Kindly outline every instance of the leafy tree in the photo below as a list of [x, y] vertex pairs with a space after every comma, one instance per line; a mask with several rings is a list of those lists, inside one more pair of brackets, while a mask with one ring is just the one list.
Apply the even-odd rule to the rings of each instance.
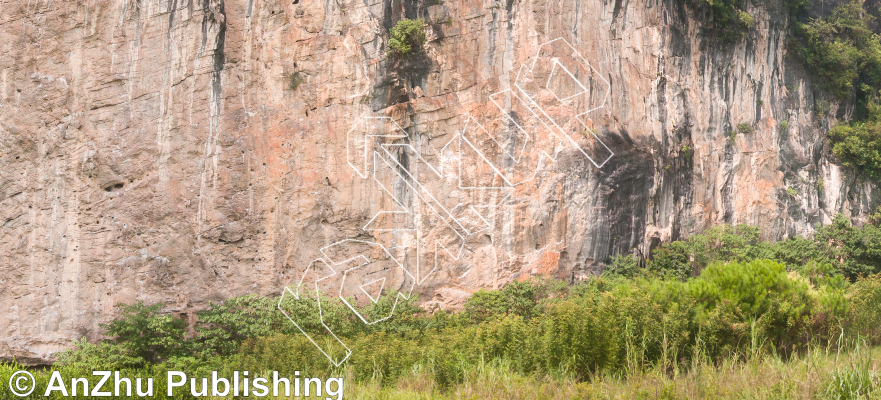
[[210, 303], [208, 308], [197, 313], [198, 321], [195, 329], [198, 334], [196, 346], [201, 355], [206, 356], [215, 354], [226, 355], [232, 354], [245, 339], [267, 336], [273, 332], [282, 330], [289, 331], [284, 315], [277, 309], [277, 301], [255, 295], [249, 295], [227, 299], [224, 303]]
[[638, 275], [640, 271], [639, 268], [639, 260], [632, 254], [626, 254], [622, 255], [619, 255], [613, 258], [610, 264], [605, 272], [610, 274], [623, 276], [626, 277], [633, 277]]
[[684, 280], [691, 274], [692, 270], [691, 258], [693, 253], [691, 243], [682, 241], [674, 241], [667, 245], [658, 248], [653, 251], [653, 258], [646, 263], [649, 270], [657, 273], [661, 276]]
[[761, 245], [764, 249], [766, 258], [772, 259], [785, 264], [789, 269], [798, 270], [803, 266], [811, 262], [830, 262], [826, 250], [826, 244], [817, 241], [813, 239], [800, 236], [795, 236], [777, 243], [762, 243]]
[[652, 259], [648, 263], [648, 269], [663, 276], [684, 279], [690, 275], [695, 274], [711, 262], [720, 261], [748, 261], [763, 257], [768, 252], [761, 245], [759, 228], [746, 225], [737, 225], [733, 226], [725, 224], [713, 227], [702, 234], [694, 235], [684, 241], [675, 241], [654, 250]]
[[876, 274], [881, 272], [881, 226], [867, 225], [859, 228], [852, 225], [848, 219], [839, 214], [833, 220], [832, 224], [819, 228], [815, 234], [814, 239], [817, 243], [825, 245], [826, 258], [835, 264], [844, 275], [852, 281], [861, 276]]
[[155, 362], [186, 353], [189, 343], [185, 340], [186, 324], [184, 320], [168, 315], [160, 314], [160, 310], [165, 304], [159, 303], [148, 306], [139, 301], [132, 305], [119, 303], [120, 317], [107, 324], [102, 324], [101, 327], [107, 330], [108, 336], [114, 337], [113, 342], [123, 346], [132, 357], [138, 357], [149, 362]]

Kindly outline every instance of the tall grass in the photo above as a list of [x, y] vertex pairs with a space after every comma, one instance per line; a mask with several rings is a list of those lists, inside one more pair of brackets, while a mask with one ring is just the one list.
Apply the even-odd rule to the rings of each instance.
[[601, 374], [588, 381], [579, 381], [569, 376], [554, 376], [546, 374], [523, 375], [514, 371], [509, 363], [497, 361], [470, 366], [465, 372], [462, 382], [446, 389], [433, 380], [431, 375], [416, 368], [413, 374], [403, 376], [393, 385], [384, 385], [376, 381], [366, 380], [353, 385], [347, 395], [359, 399], [567, 399], [868, 399], [879, 398], [877, 370], [881, 365], [881, 348], [858, 347], [838, 352], [822, 346], [813, 346], [802, 355], [786, 360], [771, 354], [762, 354], [747, 358], [731, 357], [716, 363], [698, 358], [686, 369], [668, 368], [662, 362], [643, 369], [636, 369], [625, 375]]

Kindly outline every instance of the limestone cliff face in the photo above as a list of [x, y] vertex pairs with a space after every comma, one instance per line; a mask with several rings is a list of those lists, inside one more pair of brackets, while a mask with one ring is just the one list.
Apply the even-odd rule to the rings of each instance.
[[[757, 24], [743, 41], [726, 47], [709, 38], [680, 0], [449, 0], [439, 1], [395, 0], [184, 0], [44, 1], [0, 0], [0, 357], [41, 364], [78, 337], [100, 338], [99, 323], [113, 319], [117, 302], [166, 302], [168, 311], [190, 317], [209, 302], [244, 294], [276, 295], [302, 273], [323, 246], [345, 239], [383, 241], [384, 232], [364, 229], [378, 211], [393, 210], [392, 197], [352, 171], [346, 136], [361, 117], [390, 117], [404, 133], [403, 141], [426, 158], [408, 165], [443, 163], [443, 150], [474, 115], [478, 121], [492, 113], [493, 93], [516, 93], [519, 69], [542, 53], [541, 44], [559, 37], [572, 45], [608, 84], [606, 103], [588, 117], [599, 141], [615, 154], [599, 169], [574, 147], [555, 144], [555, 160], [541, 162], [530, 153], [535, 179], [510, 191], [510, 198], [484, 191], [486, 229], [463, 240], [461, 258], [444, 265], [415, 289], [425, 301], [452, 306], [469, 292], [540, 272], [574, 280], [598, 270], [607, 257], [636, 249], [644, 255], [660, 243], [689, 236], [720, 222], [757, 224], [769, 240], [807, 233], [839, 212], [861, 219], [879, 194], [876, 187], [853, 176], [830, 159], [825, 133], [838, 111], [836, 103], [813, 97], [809, 76], [787, 52], [788, 13], [782, 6], [762, 5], [751, 10]], [[388, 29], [401, 18], [425, 18], [428, 41], [416, 58], [403, 62], [387, 56]], [[428, 210], [417, 190], [397, 182], [397, 195], [409, 202], [398, 207]], [[452, 199], [460, 192], [442, 180], [424, 189]], [[428, 225], [428, 236], [443, 239], [447, 234]], [[406, 242], [407, 233], [387, 240]]]

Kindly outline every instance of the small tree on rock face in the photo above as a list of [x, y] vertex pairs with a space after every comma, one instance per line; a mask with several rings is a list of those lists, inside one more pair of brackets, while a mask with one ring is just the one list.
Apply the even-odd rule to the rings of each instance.
[[402, 19], [389, 32], [390, 36], [389, 41], [389, 46], [393, 55], [404, 58], [408, 57], [412, 53], [423, 45], [426, 39], [425, 33], [423, 29], [424, 21], [421, 19]]

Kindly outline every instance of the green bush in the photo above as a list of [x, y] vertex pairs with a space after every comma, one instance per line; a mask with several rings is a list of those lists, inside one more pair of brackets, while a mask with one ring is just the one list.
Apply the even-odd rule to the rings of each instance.
[[653, 251], [653, 258], [647, 262], [647, 268], [661, 276], [684, 280], [692, 273], [692, 269], [691, 256], [693, 252], [691, 242], [676, 241], [658, 248]]
[[422, 46], [426, 39], [425, 33], [423, 29], [424, 21], [421, 19], [402, 19], [389, 31], [389, 47], [394, 55], [404, 58], [414, 52], [414, 48], [418, 50]]
[[807, 285], [792, 281], [783, 265], [769, 260], [758, 260], [746, 263], [716, 263], [707, 268], [701, 273], [700, 277], [689, 282], [688, 289], [689, 295], [697, 300], [700, 309], [705, 310], [716, 308], [724, 301], [735, 304], [747, 315], [758, 318], [769, 311], [775, 301], [787, 301], [800, 304], [808, 304], [807, 297]]
[[617, 255], [612, 259], [605, 272], [610, 274], [628, 277], [632, 277], [636, 276], [640, 273], [639, 266], [639, 260], [633, 254]]
[[[283, 314], [277, 308], [277, 300], [251, 295], [241, 297], [231, 298], [222, 303], [210, 303], [208, 308], [197, 313], [198, 321], [195, 329], [198, 335], [196, 339], [196, 348], [200, 355], [207, 357], [213, 355], [229, 355], [236, 351], [244, 340], [267, 336], [274, 332], [293, 334], [296, 330]], [[314, 314], [313, 310], [308, 310], [308, 315]], [[316, 315], [311, 319], [319, 319]]]
[[539, 314], [541, 310], [540, 300], [550, 297], [562, 289], [558, 282], [539, 279], [533, 279], [522, 282], [515, 281], [498, 290], [489, 291], [481, 289], [470, 297], [464, 305], [465, 315], [475, 322], [484, 321], [499, 315], [517, 315], [529, 319]]
[[745, 225], [720, 225], [681, 241], [675, 241], [655, 249], [651, 260], [647, 260], [647, 269], [661, 276], [683, 279], [696, 273], [711, 263], [733, 261], [746, 262], [758, 259], [771, 259], [782, 263], [792, 270], [797, 270], [812, 261], [829, 263], [846, 278], [852, 281], [860, 276], [881, 273], [881, 226], [869, 225], [854, 227], [844, 216], [836, 215], [830, 225], [818, 227], [812, 238], [796, 236], [777, 243], [761, 242], [758, 228]]
[[105, 342], [94, 344], [88, 343], [84, 337], [79, 340], [74, 340], [73, 347], [61, 352], [57, 356], [57, 365], [62, 366], [85, 370], [91, 369], [98, 370], [119, 370], [143, 367], [148, 364], [147, 360], [136, 354], [132, 351], [130, 346]]
[[159, 303], [148, 306], [139, 301], [133, 305], [119, 304], [120, 318], [100, 327], [107, 330], [107, 335], [114, 338], [113, 342], [125, 348], [124, 353], [151, 362], [157, 362], [175, 356], [183, 355], [188, 352], [189, 342], [185, 341], [186, 321], [167, 314], [161, 314], [160, 310], [165, 304]]
[[716, 263], [703, 270], [700, 276], [685, 282], [669, 282], [655, 286], [652, 291], [654, 300], [668, 309], [675, 307], [683, 316], [690, 339], [684, 342], [694, 344], [701, 343], [700, 348], [682, 347], [676, 349], [682, 354], [693, 354], [697, 350], [705, 356], [715, 359], [735, 353], [744, 355], [754, 352], [756, 347], [767, 346], [783, 352], [794, 350], [795, 345], [804, 346], [815, 333], [812, 315], [817, 301], [808, 289], [807, 283], [790, 278], [782, 264], [767, 260], [756, 260], [745, 263]]
[[829, 136], [833, 144], [832, 152], [844, 165], [866, 173], [870, 177], [877, 181], [881, 181], [881, 124], [875, 121], [857, 122], [850, 124], [840, 124], [833, 127], [829, 132]]
[[881, 344], [881, 300], [881, 275], [874, 275], [869, 277], [862, 279], [853, 284], [846, 296], [847, 302], [847, 317], [845, 323], [851, 333], [861, 335], [872, 344]]

